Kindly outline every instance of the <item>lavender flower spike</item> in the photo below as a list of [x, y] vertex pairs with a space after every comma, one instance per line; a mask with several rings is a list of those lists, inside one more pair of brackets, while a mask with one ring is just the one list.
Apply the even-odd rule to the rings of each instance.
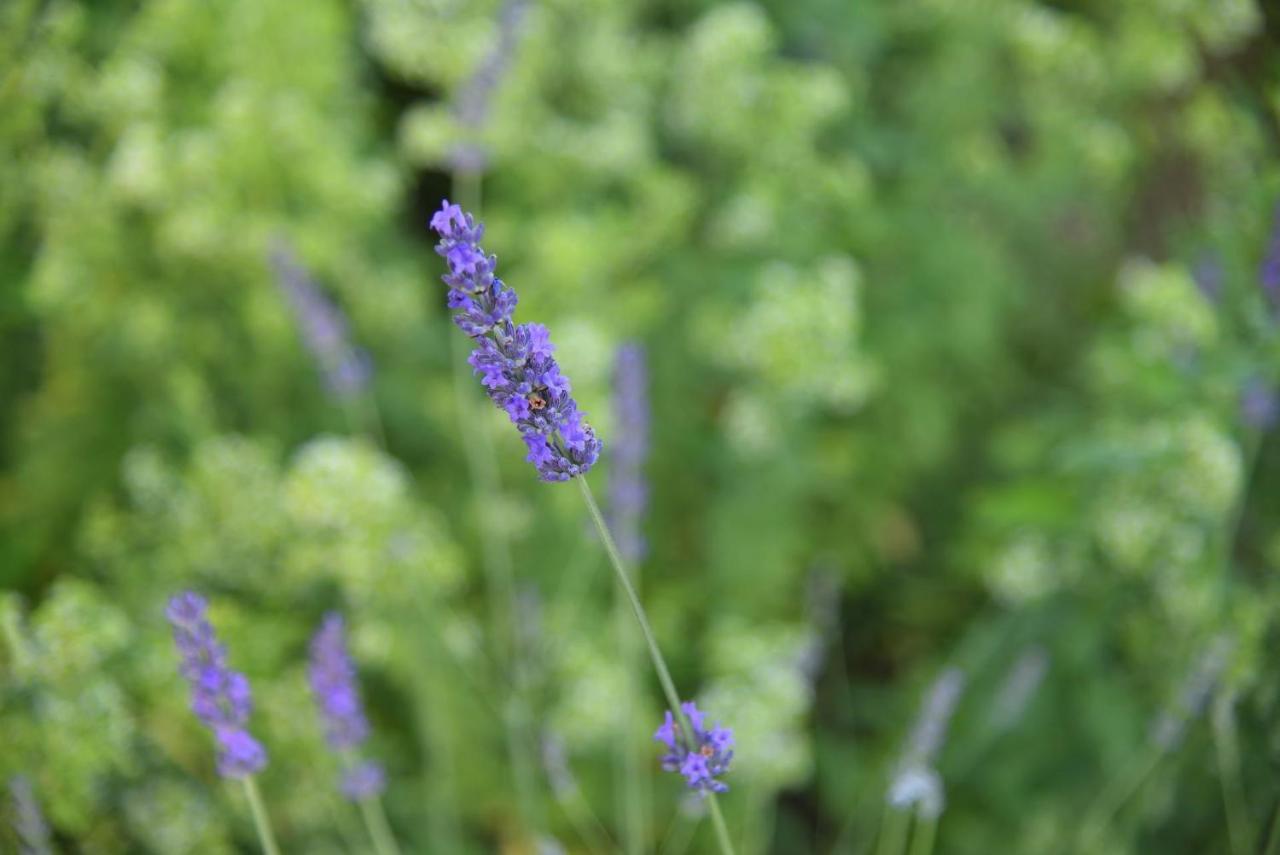
[[614, 400], [616, 439], [612, 454], [613, 465], [609, 480], [610, 512], [613, 533], [622, 556], [632, 567], [644, 558], [647, 546], [640, 528], [648, 500], [648, 488], [643, 469], [649, 446], [649, 429], [648, 374], [644, 348], [638, 344], [628, 342], [617, 350], [614, 374]]
[[664, 721], [654, 734], [654, 740], [664, 743], [669, 750], [662, 760], [662, 768], [667, 771], [677, 771], [685, 777], [690, 788], [704, 792], [726, 792], [729, 786], [716, 779], [727, 772], [733, 756], [733, 731], [718, 725], [709, 729], [704, 726], [705, 715], [698, 710], [694, 701], [681, 704], [681, 709], [694, 733], [691, 741], [681, 733], [680, 725], [671, 711], [666, 711]]
[[[327, 741], [331, 748], [343, 754], [345, 759], [367, 739], [369, 729], [356, 683], [356, 671], [346, 646], [344, 620], [338, 613], [329, 613], [311, 641], [308, 676], [312, 692], [321, 713]], [[359, 762], [348, 767], [342, 775], [341, 790], [347, 798], [356, 801], [378, 795], [385, 789], [385, 776], [380, 765], [373, 762]]]
[[246, 730], [251, 707], [250, 685], [244, 675], [229, 669], [226, 654], [206, 616], [207, 600], [190, 591], [175, 595], [169, 602], [166, 612], [182, 661], [179, 671], [191, 684], [191, 707], [199, 719], [212, 730], [218, 745], [218, 773], [227, 778], [242, 778], [254, 774], [266, 766], [266, 751]]
[[25, 775], [18, 774], [10, 778], [9, 787], [13, 812], [13, 828], [16, 835], [19, 855], [51, 855], [50, 830], [41, 812], [30, 782]]
[[328, 299], [297, 260], [289, 246], [283, 241], [276, 241], [271, 250], [270, 259], [279, 287], [288, 299], [306, 347], [322, 372], [327, 390], [337, 399], [355, 398], [367, 387], [372, 375], [372, 363], [368, 353], [351, 344], [347, 320], [341, 310]]
[[555, 359], [547, 328], [539, 324], [515, 324], [510, 320], [517, 302], [516, 294], [494, 275], [497, 257], [485, 254], [479, 244], [484, 229], [474, 218], [446, 200], [429, 223], [440, 236], [436, 252], [446, 259], [450, 271], [442, 278], [449, 287], [448, 306], [455, 311], [453, 320], [477, 345], [469, 360], [493, 402], [504, 411], [520, 431], [529, 453], [527, 459], [534, 464], [544, 482], [566, 481], [586, 473], [598, 459], [601, 444], [581, 414]]
[[937, 818], [945, 803], [941, 778], [932, 766], [944, 743], [951, 718], [965, 685], [966, 677], [962, 670], [953, 667], [945, 670], [934, 682], [909, 738], [907, 746], [897, 766], [890, 784], [888, 799], [891, 805], [902, 810], [915, 805], [925, 817]]

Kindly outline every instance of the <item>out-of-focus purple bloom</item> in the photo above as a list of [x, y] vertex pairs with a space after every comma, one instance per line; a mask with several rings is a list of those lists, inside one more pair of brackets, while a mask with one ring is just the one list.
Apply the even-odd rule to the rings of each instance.
[[305, 345], [320, 369], [328, 392], [339, 399], [350, 399], [364, 391], [372, 376], [372, 361], [367, 352], [354, 346], [350, 341], [349, 326], [341, 310], [326, 297], [297, 260], [288, 245], [278, 240], [271, 249], [270, 259], [278, 285], [287, 298], [296, 320]]
[[1193, 280], [1200, 292], [1208, 302], [1216, 304], [1221, 301], [1224, 283], [1224, 271], [1220, 260], [1215, 253], [1205, 253], [1199, 259], [1192, 270]]
[[1255, 429], [1263, 431], [1271, 429], [1280, 417], [1280, 399], [1274, 387], [1257, 377], [1248, 379], [1242, 390], [1240, 405], [1242, 418], [1247, 425]]
[[541, 742], [541, 757], [553, 794], [559, 799], [565, 798], [577, 790], [577, 783], [569, 767], [563, 742], [556, 734], [548, 732], [543, 734]]
[[380, 795], [385, 789], [386, 783], [385, 774], [381, 765], [372, 761], [362, 761], [343, 771], [340, 788], [344, 796], [353, 801], [358, 801]]
[[[338, 613], [328, 613], [311, 641], [308, 677], [313, 696], [320, 711], [328, 744], [347, 761], [351, 755], [368, 737], [369, 727], [358, 691], [355, 666], [346, 647], [344, 619]], [[385, 779], [381, 766], [372, 762], [359, 762], [344, 771], [340, 788], [347, 797], [356, 800], [379, 794], [384, 789]]]
[[1031, 699], [1039, 687], [1049, 667], [1049, 656], [1042, 647], [1034, 646], [1024, 651], [1017, 660], [997, 693], [991, 717], [991, 726], [998, 731], [1007, 730], [1015, 725], [1024, 713]]
[[965, 672], [953, 667], [944, 670], [931, 686], [924, 706], [909, 737], [907, 745], [891, 781], [888, 797], [891, 805], [897, 806], [918, 805], [922, 813], [932, 810], [942, 811], [942, 783], [934, 768], [934, 762], [944, 742], [949, 724], [966, 681]]
[[726, 773], [733, 756], [733, 731], [718, 725], [709, 729], [705, 728], [704, 714], [698, 710], [694, 702], [684, 702], [680, 708], [693, 731], [692, 738], [687, 737], [672, 711], [666, 710], [663, 723], [654, 734], [654, 740], [667, 745], [668, 753], [661, 758], [663, 770], [677, 772], [684, 776], [690, 789], [715, 792], [727, 792], [728, 786], [716, 778]]
[[474, 138], [487, 122], [492, 98], [507, 70], [523, 29], [522, 24], [529, 0], [508, 0], [502, 6], [497, 19], [497, 41], [461, 89], [454, 106], [455, 115], [459, 126], [470, 139], [456, 146], [452, 156], [453, 169], [463, 172], [481, 172], [487, 166], [487, 152]]
[[648, 455], [650, 416], [648, 394], [648, 374], [645, 351], [639, 344], [629, 343], [620, 347], [616, 355], [614, 375], [614, 409], [616, 437], [612, 447], [612, 466], [609, 477], [611, 526], [619, 550], [624, 560], [633, 565], [643, 560], [648, 549], [641, 529], [650, 493], [643, 469]]
[[1182, 741], [1188, 722], [1202, 714], [1229, 663], [1234, 644], [1233, 639], [1225, 635], [1220, 635], [1213, 638], [1197, 658], [1179, 689], [1176, 701], [1160, 712], [1151, 729], [1151, 740], [1159, 748], [1166, 751], [1176, 748]]
[[1280, 314], [1280, 204], [1275, 211], [1273, 226], [1269, 241], [1259, 271], [1260, 284], [1274, 314]]
[[9, 789], [12, 805], [13, 827], [18, 843], [18, 852], [22, 855], [51, 855], [52, 851], [49, 828], [41, 812], [32, 787], [27, 777], [20, 774], [9, 778]]
[[920, 764], [930, 765], [943, 745], [949, 723], [966, 681], [965, 673], [957, 667], [946, 668], [932, 684], [925, 704], [909, 738], [903, 767]]
[[922, 817], [935, 821], [941, 814], [945, 806], [945, 794], [942, 779], [935, 769], [924, 766], [915, 766], [903, 770], [894, 778], [888, 796], [889, 804], [899, 810], [917, 809]]
[[251, 708], [251, 694], [247, 678], [229, 668], [226, 653], [207, 618], [207, 600], [190, 590], [170, 598], [166, 612], [182, 662], [179, 671], [191, 685], [191, 708], [202, 722], [213, 731], [218, 747], [218, 772], [225, 778], [241, 778], [256, 773], [266, 766], [266, 750], [246, 731]]
[[453, 321], [476, 342], [469, 361], [489, 396], [519, 429], [528, 450], [528, 461], [533, 463], [543, 481], [565, 481], [587, 472], [598, 458], [601, 444], [581, 414], [554, 357], [547, 329], [539, 324], [515, 324], [510, 320], [517, 301], [515, 293], [494, 276], [497, 257], [485, 254], [479, 244], [484, 229], [474, 218], [446, 200], [430, 221], [431, 228], [441, 236], [436, 251], [445, 258], [450, 271], [442, 278], [449, 287], [448, 306], [455, 310]]

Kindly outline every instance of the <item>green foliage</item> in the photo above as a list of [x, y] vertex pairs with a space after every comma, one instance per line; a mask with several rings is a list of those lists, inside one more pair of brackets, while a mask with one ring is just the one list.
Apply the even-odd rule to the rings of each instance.
[[[630, 739], [643, 751], [641, 836], [713, 850], [646, 738], [664, 704], [615, 625], [613, 586], [575, 489], [536, 483], [518, 438], [460, 370], [424, 222], [445, 194], [481, 208], [489, 247], [520, 296], [519, 318], [549, 325], [565, 372], [609, 448], [612, 352], [626, 338], [645, 342], [652, 364], [651, 506], [640, 589], [679, 686], [739, 740], [724, 809], [746, 852], [858, 851], [873, 843], [886, 790], [928, 682], [947, 665], [970, 678], [937, 767], [948, 790], [938, 846], [948, 852], [1042, 852], [1092, 834], [1083, 852], [1257, 851], [1275, 816], [1278, 680], [1265, 654], [1276, 641], [1280, 456], [1271, 433], [1241, 415], [1245, 388], [1280, 383], [1277, 317], [1258, 281], [1280, 183], [1280, 16], [1256, 0], [990, 0], [530, 3], [482, 128], [459, 127], [453, 100], [497, 42], [498, 0], [8, 1], [0, 6], [0, 775], [28, 774], [58, 842], [75, 851], [234, 852], [253, 844], [243, 794], [216, 779], [209, 736], [191, 716], [162, 613], [166, 596], [189, 587], [206, 593], [232, 663], [255, 687], [253, 729], [271, 756], [261, 786], [286, 852], [361, 850], [359, 816], [341, 798], [305, 684], [306, 641], [328, 608], [347, 613], [395, 831], [409, 852], [527, 852], [553, 836], [572, 852], [602, 851], [599, 827], [619, 838], [630, 814], [616, 770]], [[286, 239], [375, 361], [373, 389], [345, 403], [328, 398], [266, 259], [274, 238]], [[1224, 636], [1232, 652], [1210, 692], [1218, 723], [1184, 708], [1185, 734], [1116, 805], [1107, 796], [1153, 752], [1152, 723], [1179, 706], [1198, 657]], [[1049, 673], [1013, 727], [993, 725], [1005, 674], [1029, 647], [1046, 650]], [[577, 788], [554, 790], [538, 759], [543, 735], [563, 741]], [[482, 197], [448, 173], [462, 143], [486, 150]], [[1238, 741], [1239, 771], [1219, 769], [1229, 732]], [[491, 455], [500, 487], [476, 482]], [[590, 478], [604, 496], [608, 461]]]

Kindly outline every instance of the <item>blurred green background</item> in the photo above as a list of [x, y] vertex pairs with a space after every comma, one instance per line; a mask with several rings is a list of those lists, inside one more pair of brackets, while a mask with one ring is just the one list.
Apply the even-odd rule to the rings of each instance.
[[[1280, 802], [1280, 669], [1273, 658], [1280, 607], [1280, 449], [1270, 432], [1279, 377], [1280, 9], [1265, 0], [921, 0], [482, 2], [448, 0], [5, 0], [0, 5], [0, 776], [26, 775], [62, 852], [254, 852], [243, 793], [216, 778], [210, 738], [190, 713], [162, 608], [169, 594], [192, 587], [211, 597], [214, 623], [256, 693], [252, 729], [271, 755], [260, 785], [285, 852], [363, 851], [354, 812], [340, 798], [305, 682], [306, 641], [328, 608], [347, 613], [374, 734], [368, 752], [388, 766], [387, 812], [403, 847], [412, 852], [713, 852], [710, 832], [649, 739], [664, 704], [616, 617], [614, 584], [575, 487], [538, 483], [517, 436], [456, 365], [463, 338], [449, 323], [426, 219], [455, 185], [476, 202], [523, 321], [544, 321], [607, 454], [590, 479], [607, 496], [615, 348], [642, 341], [652, 373], [651, 499], [639, 585], [681, 690], [737, 732], [738, 752], [722, 804], [743, 853], [869, 852], [919, 709], [943, 669], [960, 668], [965, 686], [935, 765], [947, 790], [936, 852], [1262, 852]], [[282, 244], [340, 309], [374, 369], [367, 392], [342, 396], [327, 388], [268, 258]], [[641, 775], [618, 773], [628, 751], [641, 752]]]

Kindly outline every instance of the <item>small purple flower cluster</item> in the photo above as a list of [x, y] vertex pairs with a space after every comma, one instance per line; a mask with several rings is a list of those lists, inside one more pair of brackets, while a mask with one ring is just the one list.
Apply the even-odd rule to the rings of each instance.
[[227, 778], [241, 778], [254, 774], [266, 766], [266, 751], [246, 730], [251, 708], [250, 685], [244, 675], [229, 669], [226, 653], [207, 618], [207, 601], [193, 592], [184, 592], [170, 599], [166, 612], [182, 662], [179, 671], [191, 685], [191, 709], [203, 723], [213, 731], [219, 748], [218, 773]]
[[[346, 645], [343, 617], [336, 613], [329, 613], [311, 641], [308, 676], [311, 689], [322, 716], [327, 741], [331, 748], [345, 756], [360, 746], [368, 738], [369, 728], [356, 683], [356, 671]], [[342, 792], [350, 799], [356, 801], [380, 794], [385, 787], [385, 775], [380, 765], [373, 762], [359, 762], [344, 770], [341, 782]]]
[[271, 249], [270, 260], [279, 286], [286, 296], [296, 318], [305, 346], [321, 369], [327, 390], [338, 399], [351, 399], [365, 390], [372, 376], [372, 362], [367, 352], [351, 345], [347, 320], [339, 308], [330, 302], [296, 259], [287, 244], [278, 240]]
[[686, 739], [672, 711], [666, 710], [664, 721], [654, 734], [654, 740], [665, 744], [669, 750], [662, 758], [663, 770], [677, 772], [684, 776], [690, 788], [704, 792], [725, 792], [729, 787], [717, 778], [726, 773], [733, 756], [733, 731], [718, 725], [709, 729], [705, 728], [705, 717], [693, 701], [681, 704], [684, 717], [693, 731], [692, 740]]
[[598, 459], [601, 444], [581, 414], [554, 357], [547, 329], [539, 324], [515, 324], [510, 320], [517, 302], [516, 294], [494, 275], [497, 257], [485, 254], [479, 244], [484, 229], [474, 218], [446, 200], [430, 221], [430, 227], [441, 236], [436, 250], [446, 260], [450, 271], [442, 277], [448, 288], [448, 306], [455, 311], [454, 321], [477, 345], [469, 360], [493, 402], [506, 413], [520, 431], [529, 453], [528, 458], [544, 481], [565, 481], [587, 472]]
[[648, 487], [643, 470], [649, 447], [649, 428], [648, 375], [645, 350], [638, 343], [628, 343], [617, 350], [614, 374], [614, 407], [616, 439], [612, 447], [612, 465], [609, 481], [611, 527], [623, 559], [633, 565], [644, 559], [647, 545], [641, 530], [648, 499]]

